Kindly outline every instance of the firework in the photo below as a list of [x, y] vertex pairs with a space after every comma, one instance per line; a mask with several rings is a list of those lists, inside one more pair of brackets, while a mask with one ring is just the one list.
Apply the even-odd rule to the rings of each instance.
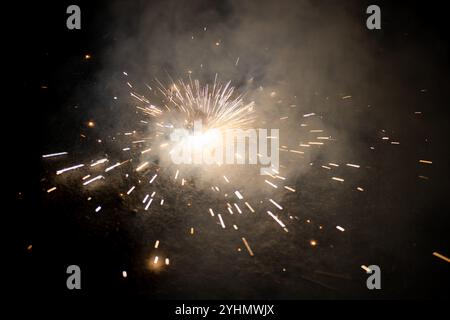
[[[280, 169], [270, 168], [267, 179], [259, 176], [253, 177], [254, 185], [250, 186], [241, 183], [241, 173], [235, 173], [236, 168], [218, 165], [213, 168], [202, 167], [198, 170], [207, 178], [202, 184], [194, 185], [199, 173], [191, 174], [189, 168], [166, 161], [173, 149], [173, 144], [165, 138], [178, 126], [190, 130], [196, 121], [201, 120], [204, 125], [200, 136], [191, 136], [199, 150], [216, 142], [210, 130], [244, 129], [252, 127], [258, 119], [258, 109], [254, 102], [245, 102], [245, 93], [239, 95], [230, 82], [223, 84], [218, 81], [216, 76], [211, 84], [201, 85], [199, 80], [177, 81], [165, 86], [157, 79], [156, 91], [146, 85], [153, 97], [148, 97], [136, 91], [136, 86], [127, 80], [126, 85], [131, 89], [130, 96], [139, 103], [135, 106], [139, 114], [138, 127], [143, 129], [132, 128], [113, 138], [119, 143], [117, 148], [130, 156], [123, 158], [103, 157], [57, 170], [56, 176], [80, 172], [80, 184], [82, 188], [96, 189], [107, 183], [126, 184], [126, 188], [121, 190], [118, 194], [144, 214], [152, 214], [154, 201], [161, 206], [168, 202], [171, 206], [190, 207], [194, 204], [191, 199], [184, 203], [169, 203], [174, 200], [170, 193], [214, 192], [215, 205], [206, 210], [211, 220], [211, 228], [218, 228], [225, 232], [230, 229], [240, 233], [247, 232], [235, 223], [239, 216], [252, 214], [256, 222], [273, 221], [287, 233], [289, 224], [299, 218], [286, 213], [290, 209], [272, 198], [282, 199], [285, 195], [298, 192], [288, 174], [289, 168], [283, 165]], [[288, 151], [285, 158], [289, 163], [292, 157], [303, 157], [307, 149], [314, 146], [319, 148], [332, 139], [324, 135], [324, 129], [308, 129], [307, 134], [318, 135], [306, 143], [298, 143], [302, 150], [287, 144], [281, 146], [280, 151]], [[57, 152], [43, 155], [42, 159], [65, 157], [69, 152]], [[318, 167], [329, 170], [340, 167], [335, 163], [324, 163]], [[106, 204], [98, 204], [93, 211], [104, 214], [107, 209]], [[250, 256], [255, 255], [245, 237], [240, 236]], [[160, 267], [159, 256], [153, 256], [151, 265]], [[311, 112], [303, 115], [304, 119], [314, 119], [315, 113]], [[193, 237], [195, 230], [194, 226], [188, 226], [189, 234]], [[155, 240], [154, 250], [160, 250], [160, 240]], [[346, 167], [361, 168], [358, 164], [346, 163]], [[331, 176], [332, 181], [344, 182], [343, 178]], [[57, 186], [53, 186], [46, 191], [50, 193], [57, 190]], [[310, 240], [311, 247], [318, 245], [317, 240]], [[289, 121], [289, 116], [282, 116], [279, 121]], [[266, 137], [269, 140], [280, 139], [274, 135]], [[163, 265], [169, 266], [169, 258], [165, 258]], [[339, 231], [346, 231], [342, 226], [336, 226]], [[308, 127], [308, 123], [303, 123], [299, 128]], [[267, 197], [266, 192], [270, 192], [273, 198]], [[118, 183], [117, 179], [119, 175], [122, 182]], [[278, 213], [271, 212], [275, 208]], [[258, 157], [264, 156], [258, 152]], [[251, 188], [247, 194], [246, 188]], [[243, 155], [235, 154], [239, 158]], [[362, 186], [357, 189], [363, 191]], [[88, 200], [93, 201], [91, 195]], [[127, 276], [124, 270], [123, 277]]]

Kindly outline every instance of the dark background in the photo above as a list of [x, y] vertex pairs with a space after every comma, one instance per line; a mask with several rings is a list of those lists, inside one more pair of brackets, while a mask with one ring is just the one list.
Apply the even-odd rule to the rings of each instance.
[[[160, 299], [220, 298], [225, 299], [340, 299], [353, 298], [376, 299], [411, 299], [448, 298], [449, 264], [431, 255], [434, 250], [449, 256], [448, 153], [448, 59], [441, 59], [449, 54], [445, 24], [445, 10], [439, 1], [422, 3], [409, 1], [374, 2], [382, 7], [382, 30], [369, 35], [383, 60], [383, 53], [393, 52], [402, 46], [429, 50], [423, 58], [440, 62], [430, 69], [425, 79], [404, 73], [397, 81], [410, 81], [404, 92], [395, 92], [396, 100], [385, 104], [379, 114], [368, 113], [365, 122], [382, 115], [393, 118], [392, 125], [402, 144], [399, 150], [380, 152], [368, 162], [373, 169], [367, 188], [375, 191], [361, 199], [353, 193], [340, 195], [332, 210], [353, 212], [348, 223], [355, 231], [343, 239], [321, 239], [322, 243], [333, 244], [336, 249], [324, 248], [320, 252], [299, 254], [291, 251], [285, 264], [288, 272], [280, 273], [281, 265], [275, 267], [282, 246], [276, 244], [265, 251], [256, 263], [241, 258], [237, 263], [224, 245], [220, 250], [198, 249], [180, 259], [174, 275], [170, 270], [156, 274], [144, 271], [142, 247], [151, 247], [154, 242], [139, 238], [129, 227], [136, 216], [124, 209], [116, 209], [105, 225], [78, 216], [84, 209], [77, 195], [66, 189], [56, 201], [47, 201], [41, 181], [47, 172], [41, 161], [41, 155], [48, 151], [64, 149], [79, 137], [80, 129], [90, 117], [90, 106], [97, 104], [91, 87], [98, 86], [98, 72], [102, 70], [105, 56], [115, 42], [114, 19], [109, 1], [76, 1], [82, 11], [82, 29], [74, 32], [66, 29], [66, 8], [73, 2], [61, 1], [9, 4], [3, 12], [7, 20], [7, 44], [3, 49], [7, 56], [3, 63], [12, 74], [6, 81], [11, 88], [5, 97], [4, 109], [8, 110], [3, 122], [12, 127], [4, 135], [7, 145], [3, 155], [8, 182], [8, 198], [13, 199], [13, 206], [3, 212], [8, 246], [12, 248], [13, 258], [4, 262], [12, 272], [6, 276], [12, 282], [13, 297], [27, 301], [70, 298], [128, 301]], [[382, 268], [382, 290], [370, 292], [365, 287], [365, 275], [359, 266], [363, 264], [379, 264]], [[82, 290], [78, 292], [66, 290], [66, 269], [69, 264], [78, 264], [82, 270]], [[346, 6], [365, 24], [367, 1], [346, 1]], [[219, 15], [227, 16], [227, 6], [220, 2], [206, 2], [204, 10], [217, 10]], [[128, 3], [130, 17], [147, 5], [142, 1]], [[300, 206], [315, 196], [313, 184], [305, 193], [306, 199], [297, 199]], [[423, 169], [415, 159], [433, 159], [433, 166]], [[392, 73], [392, 61], [385, 61], [379, 74]], [[78, 104], [84, 93], [91, 98], [74, 111], [66, 107]], [[302, 229], [291, 241], [308, 239], [308, 229]], [[380, 94], [392, 95], [392, 87], [380, 85]], [[203, 266], [199, 260], [203, 254], [215, 262]], [[418, 121], [410, 111], [423, 110], [424, 116]], [[317, 3], [317, 11], [332, 5], [327, 1]], [[328, 277], [321, 275], [321, 271], [339, 274], [344, 277]], [[421, 174], [431, 177], [426, 182], [416, 177]], [[127, 280], [121, 277], [121, 270], [128, 270]], [[194, 247], [214, 235], [205, 235]], [[274, 235], [276, 241], [287, 241], [280, 235]], [[324, 206], [320, 218], [324, 218], [328, 209]], [[129, 32], [136, 27], [130, 18]], [[190, 241], [180, 236], [173, 241]], [[84, 54], [91, 54], [92, 58], [86, 62]], [[184, 251], [180, 244], [171, 249]], [[425, 95], [420, 93], [421, 88], [427, 88]], [[364, 135], [366, 131], [362, 130], [354, 134]], [[26, 250], [30, 243], [34, 249]]]

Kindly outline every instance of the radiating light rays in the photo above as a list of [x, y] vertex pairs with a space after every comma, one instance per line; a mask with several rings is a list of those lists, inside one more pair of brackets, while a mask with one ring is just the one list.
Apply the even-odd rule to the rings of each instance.
[[169, 110], [177, 110], [185, 114], [185, 119], [188, 125], [192, 125], [195, 120], [202, 119], [207, 129], [224, 127], [229, 129], [238, 128], [244, 128], [254, 122], [255, 118], [254, 106], [254, 102], [245, 103], [242, 95], [236, 95], [235, 90], [230, 81], [225, 84], [218, 82], [216, 76], [212, 85], [207, 84], [203, 87], [198, 80], [189, 80], [188, 84], [181, 80], [173, 83], [166, 88], [162, 83], [158, 81], [159, 85], [158, 90], [163, 94], [166, 99], [165, 107]]

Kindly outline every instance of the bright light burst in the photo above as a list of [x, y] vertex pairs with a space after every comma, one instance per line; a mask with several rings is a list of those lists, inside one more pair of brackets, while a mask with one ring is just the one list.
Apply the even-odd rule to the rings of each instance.
[[242, 95], [234, 95], [235, 90], [230, 81], [223, 85], [217, 82], [217, 76], [212, 85], [201, 86], [198, 80], [190, 81], [188, 85], [181, 80], [172, 84], [168, 89], [161, 85], [159, 89], [162, 94], [166, 97], [167, 101], [165, 107], [169, 110], [177, 109], [185, 114], [185, 123], [192, 127], [194, 120], [202, 119], [207, 129], [230, 128], [244, 128], [249, 125], [254, 121], [254, 102], [244, 103]]
[[[251, 237], [243, 237], [239, 225], [239, 215], [255, 215], [255, 221], [273, 221], [277, 227], [288, 233], [290, 226], [301, 218], [291, 214], [289, 206], [282, 203], [285, 195], [296, 193], [295, 181], [288, 176], [289, 168], [282, 164], [279, 170], [273, 169], [269, 176], [252, 176], [252, 197], [246, 197], [246, 191], [238, 179], [247, 180], [244, 176], [233, 175], [233, 167], [215, 168], [213, 181], [207, 180], [209, 184], [207, 188], [196, 185], [186, 168], [162, 161], [154, 161], [168, 155], [171, 149], [167, 137], [174, 128], [181, 127], [191, 129], [195, 121], [201, 120], [205, 129], [203, 135], [191, 137], [193, 144], [200, 149], [215, 142], [215, 130], [252, 127], [258, 117], [254, 102], [245, 103], [245, 94], [237, 94], [231, 83], [221, 84], [216, 76], [212, 84], [201, 85], [199, 81], [190, 79], [187, 83], [181, 80], [172, 83], [167, 87], [157, 80], [156, 90], [147, 85], [151, 98], [137, 92], [129, 81], [125, 82], [131, 90], [130, 95], [139, 103], [136, 107], [141, 117], [139, 121], [140, 128], [123, 132], [112, 138], [119, 146], [123, 156], [117, 157], [109, 156], [93, 159], [88, 163], [75, 163], [55, 171], [54, 182], [62, 184], [66, 183], [60, 176], [70, 175], [79, 180], [80, 187], [89, 190], [100, 188], [102, 184], [117, 183], [118, 175], [127, 187], [120, 190], [120, 196], [131, 202], [144, 214], [150, 214], [154, 206], [168, 206], [167, 190], [188, 190], [196, 189], [206, 194], [211, 193], [218, 199], [214, 208], [205, 209], [204, 215], [212, 220], [211, 228], [239, 230], [240, 235], [235, 235], [243, 245], [251, 258], [258, 253], [258, 244], [251, 244]], [[305, 137], [298, 137], [297, 145], [281, 145], [280, 151], [287, 163], [295, 163], [304, 158], [305, 153], [316, 148], [320, 148], [331, 139], [324, 135], [324, 128], [310, 128], [307, 122], [316, 116], [314, 112], [304, 113], [299, 129], [306, 131]], [[87, 199], [93, 204], [93, 212], [97, 214], [106, 214], [108, 207], [99, 200], [91, 196]], [[330, 171], [330, 180], [345, 183], [344, 179], [333, 176], [333, 170], [339, 168], [339, 163], [323, 163], [317, 167]], [[41, 156], [45, 159], [52, 158], [60, 159], [67, 156], [68, 152], [54, 152]], [[151, 266], [169, 265], [169, 257], [159, 259], [155, 254]], [[171, 203], [177, 208], [190, 207], [195, 204], [189, 199], [186, 203]], [[56, 186], [46, 186], [47, 194], [57, 190]], [[194, 237], [194, 226], [186, 226], [187, 231]], [[158, 240], [154, 250], [158, 250], [164, 244]], [[360, 165], [348, 164], [345, 166], [358, 169]], [[339, 231], [344, 232], [345, 227], [335, 226]], [[310, 242], [311, 246], [319, 245], [315, 240]], [[165, 188], [157, 180], [162, 179]], [[285, 116], [279, 119], [283, 121], [289, 117]], [[358, 191], [364, 191], [362, 187], [358, 186]]]

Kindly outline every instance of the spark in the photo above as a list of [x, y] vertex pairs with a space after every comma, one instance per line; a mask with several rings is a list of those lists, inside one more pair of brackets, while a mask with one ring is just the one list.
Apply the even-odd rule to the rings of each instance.
[[144, 211], [147, 211], [151, 204], [153, 200], [153, 198], [150, 198], [150, 199], [144, 209], [146, 210]]
[[223, 220], [221, 214], [218, 214], [218, 218], [219, 216], [220, 223], [223, 229], [224, 228], [225, 229], [226, 228]]
[[271, 199], [269, 199], [270, 202], [275, 205], [278, 209], [283, 210], [283, 207], [273, 200]]
[[90, 165], [92, 167], [94, 167], [107, 161], [109, 160], [106, 158], [98, 160]]
[[42, 155], [42, 158], [46, 158], [57, 157], [62, 155], [66, 155], [69, 153], [67, 152], [57, 152], [59, 153], [54, 153]]
[[286, 227], [284, 223], [276, 216], [270, 211], [267, 211], [268, 214], [283, 228], [285, 228]]
[[136, 169], [137, 172], [141, 171], [143, 169], [148, 166], [149, 162], [147, 162], [149, 161], [145, 162], [138, 166]]
[[344, 179], [337, 177], [332, 177], [332, 181], [333, 180], [341, 182], [344, 182]]
[[419, 160], [419, 163], [428, 164], [432, 164], [432, 161], [428, 160]]
[[83, 183], [83, 185], [86, 185], [84, 186], [88, 185], [93, 182], [100, 179], [105, 178], [101, 175], [99, 175]]
[[253, 214], [254, 213], [256, 212], [254, 210], [248, 202], [245, 202], [245, 204]]
[[344, 228], [340, 226], [336, 226], [336, 230], [337, 229], [342, 232], [346, 231], [345, 230]]
[[339, 167], [339, 164], [333, 163], [329, 163], [330, 166]]
[[361, 268], [367, 272], [365, 273], [371, 273], [372, 271], [370, 268], [364, 265], [361, 265]]
[[95, 209], [95, 212], [99, 212], [102, 208], [103, 207], [99, 206]]
[[65, 172], [75, 170], [84, 166], [84, 164], [77, 164], [79, 165], [75, 165], [67, 168], [62, 169], [57, 171], [56, 174], [59, 175]]
[[156, 173], [151, 179], [149, 182], [151, 184], [152, 184], [154, 180], [155, 180], [158, 175]]
[[292, 192], [296, 192], [296, 190], [288, 186], [284, 186], [284, 188]]
[[242, 239], [242, 240], [250, 256], [254, 256], [254, 254], [247, 241], [243, 236]]
[[133, 191], [135, 188], [135, 186], [133, 186], [127, 191], [127, 195], [130, 195]]
[[433, 255], [445, 261], [450, 263], [450, 258], [447, 257], [437, 252], [433, 252]]
[[264, 180], [265, 182], [274, 188], [278, 188], [276, 185], [271, 182], [267, 180]]
[[47, 193], [50, 193], [56, 190], [58, 188], [55, 187], [53, 187], [49, 189], [48, 188]]
[[122, 164], [118, 162], [118, 163], [115, 164], [105, 169], [105, 172], [108, 172], [121, 165]]

